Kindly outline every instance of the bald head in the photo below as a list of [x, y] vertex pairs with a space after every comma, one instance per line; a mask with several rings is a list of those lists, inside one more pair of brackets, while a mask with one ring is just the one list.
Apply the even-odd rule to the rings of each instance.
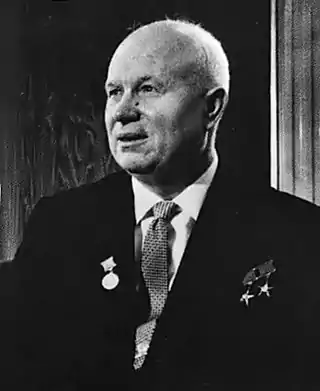
[[[209, 90], [218, 87], [223, 88], [227, 95], [229, 90], [229, 67], [226, 55], [219, 41], [210, 33], [200, 26], [184, 21], [167, 19], [167, 20], [157, 21], [141, 27], [131, 33], [125, 39], [119, 46], [114, 55], [113, 60], [117, 58], [124, 53], [128, 54], [128, 47], [135, 56], [142, 56], [148, 59], [153, 59], [162, 58], [164, 66], [163, 72], [170, 73], [173, 78], [177, 77], [185, 80], [196, 86], [201, 90]], [[111, 60], [110, 68], [114, 62]]]

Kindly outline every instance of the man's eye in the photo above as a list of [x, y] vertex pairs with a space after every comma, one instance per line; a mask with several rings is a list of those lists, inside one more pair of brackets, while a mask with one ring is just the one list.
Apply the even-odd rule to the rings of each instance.
[[154, 92], [155, 90], [154, 86], [149, 84], [145, 84], [141, 86], [140, 89], [143, 92]]
[[108, 97], [111, 97], [116, 95], [120, 93], [120, 89], [118, 88], [114, 89], [112, 89], [107, 92]]

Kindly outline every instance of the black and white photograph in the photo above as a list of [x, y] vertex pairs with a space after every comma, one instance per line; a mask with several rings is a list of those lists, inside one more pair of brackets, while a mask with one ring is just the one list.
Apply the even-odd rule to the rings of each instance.
[[0, 0], [0, 391], [316, 391], [320, 389], [320, 135], [320, 0], [184, 0], [138, 0], [134, 1], [98, 0]]

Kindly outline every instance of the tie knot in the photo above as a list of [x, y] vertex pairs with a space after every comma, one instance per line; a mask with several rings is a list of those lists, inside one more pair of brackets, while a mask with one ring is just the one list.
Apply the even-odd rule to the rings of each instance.
[[160, 201], [153, 206], [153, 213], [155, 218], [161, 218], [170, 221], [173, 217], [178, 211], [178, 205], [171, 201]]

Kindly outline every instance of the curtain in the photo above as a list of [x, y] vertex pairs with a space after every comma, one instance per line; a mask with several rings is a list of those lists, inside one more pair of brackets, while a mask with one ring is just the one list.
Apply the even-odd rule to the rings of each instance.
[[271, 137], [272, 185], [281, 190], [320, 205], [320, 0], [273, 0], [272, 5], [274, 38], [273, 42], [274, 58], [273, 70], [275, 93], [271, 93], [271, 105], [274, 118]]

